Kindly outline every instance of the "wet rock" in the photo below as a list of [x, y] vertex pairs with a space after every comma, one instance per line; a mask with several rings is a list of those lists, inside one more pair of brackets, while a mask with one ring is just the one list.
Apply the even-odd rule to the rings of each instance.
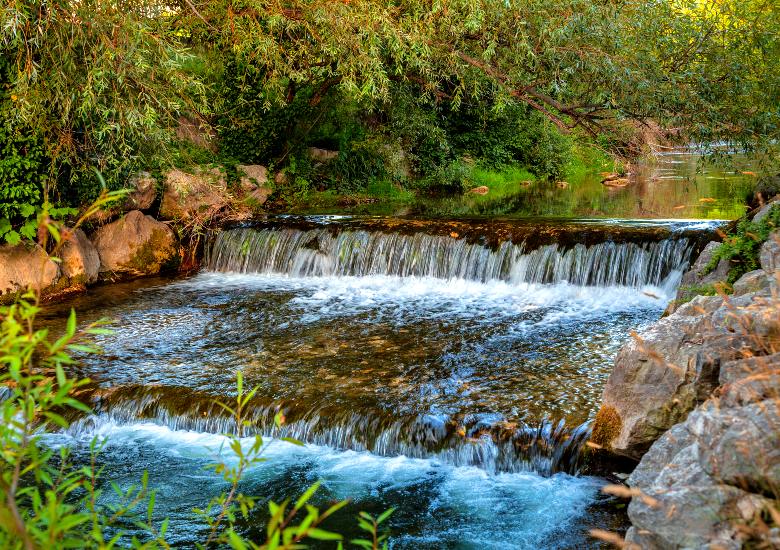
[[710, 241], [706, 246], [690, 269], [684, 275], [681, 283], [681, 287], [702, 286], [718, 283], [726, 282], [728, 277], [729, 267], [728, 261], [722, 260], [718, 263], [715, 269], [706, 273], [706, 268], [711, 262], [716, 250], [719, 248], [721, 243], [714, 241]]
[[745, 274], [733, 284], [733, 294], [737, 296], [750, 293], [754, 293], [769, 288], [770, 284], [769, 278], [764, 270], [756, 270]]
[[136, 210], [129, 213], [118, 220], [102, 227], [91, 237], [101, 261], [100, 272], [102, 277], [154, 275], [177, 267], [180, 260], [179, 250], [175, 234], [171, 228], [155, 219]]
[[0, 294], [12, 293], [30, 288], [41, 290], [51, 287], [56, 283], [59, 275], [59, 266], [51, 260], [44, 250], [38, 245], [29, 246], [25, 244], [19, 244], [14, 246], [0, 246]]
[[[707, 395], [718, 385], [715, 367], [720, 359], [718, 350], [703, 350], [704, 333], [712, 330], [707, 314], [683, 315], [676, 313], [661, 320], [635, 340], [626, 343], [616, 357], [615, 366], [607, 382], [603, 395], [602, 407], [612, 408], [619, 419], [620, 428], [609, 440], [595, 441], [600, 445], [609, 447], [613, 452], [638, 459], [660, 435], [685, 417], [701, 399], [703, 395]], [[598, 416], [593, 431], [600, 431]]]
[[630, 183], [629, 179], [625, 178], [619, 178], [609, 179], [602, 181], [602, 184], [609, 187], [625, 187]]
[[196, 170], [196, 173], [188, 173], [178, 169], [170, 170], [165, 176], [165, 188], [159, 215], [166, 219], [181, 220], [199, 219], [204, 220], [210, 219], [229, 204], [229, 197], [224, 175], [220, 169], [214, 168], [209, 170]]
[[63, 232], [64, 241], [60, 254], [62, 275], [67, 277], [71, 285], [85, 285], [97, 281], [100, 267], [100, 258], [97, 250], [82, 230], [78, 229]]
[[273, 191], [269, 183], [268, 175], [266, 167], [259, 165], [237, 165], [237, 170], [241, 176], [240, 181], [240, 185], [247, 198], [257, 204], [263, 205]]
[[771, 234], [767, 240], [762, 246], [760, 250], [760, 262], [762, 269], [773, 276], [777, 271], [780, 271], [780, 231], [776, 231]]

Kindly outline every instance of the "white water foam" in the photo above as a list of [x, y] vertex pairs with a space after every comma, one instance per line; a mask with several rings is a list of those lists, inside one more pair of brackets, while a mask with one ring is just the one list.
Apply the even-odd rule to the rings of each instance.
[[[423, 507], [411, 511], [425, 528], [393, 538], [392, 548], [437, 548], [446, 547], [469, 548], [529, 548], [567, 546], [566, 538], [585, 517], [603, 482], [598, 479], [561, 474], [545, 477], [532, 473], [512, 473], [490, 474], [476, 467], [456, 467], [430, 459], [413, 459], [405, 457], [380, 457], [367, 452], [343, 451], [312, 445], [301, 447], [280, 441], [270, 440], [265, 455], [269, 462], [254, 465], [246, 474], [248, 484], [285, 483], [291, 467], [305, 467], [307, 484], [322, 480], [322, 491], [330, 499], [352, 499], [358, 502], [378, 499], [392, 506], [394, 498], [418, 495], [416, 502]], [[209, 476], [196, 471], [220, 455], [225, 462], [235, 463], [235, 456], [226, 446], [227, 439], [219, 435], [175, 430], [149, 423], [122, 425], [107, 423], [96, 427], [95, 436], [108, 438], [104, 453], [121, 452], [125, 449], [152, 449], [150, 480], [162, 476], [197, 475], [201, 489], [220, 490], [220, 477], [215, 475], [211, 483], [204, 486]], [[79, 442], [61, 434], [47, 437], [75, 447]], [[182, 472], [169, 470], [168, 461], [177, 468], [185, 468]], [[253, 439], [247, 438], [241, 442], [248, 448]], [[85, 436], [81, 436], [81, 444], [86, 445]], [[192, 502], [193, 507], [204, 503]]]
[[290, 304], [301, 308], [304, 313], [300, 321], [304, 322], [331, 316], [335, 317], [379, 308], [398, 314], [409, 312], [425, 312], [429, 315], [491, 318], [497, 315], [505, 318], [544, 308], [548, 309], [543, 322], [558, 322], [565, 319], [584, 318], [647, 309], [663, 309], [673, 295], [678, 279], [676, 272], [663, 287], [647, 286], [640, 288], [618, 287], [586, 287], [562, 283], [552, 285], [523, 283], [514, 284], [501, 281], [480, 282], [462, 279], [444, 280], [434, 278], [400, 277], [377, 275], [362, 277], [290, 277], [283, 275], [216, 273], [206, 272], [171, 286], [189, 290], [206, 289], [218, 289], [228, 291], [287, 291], [296, 293]]

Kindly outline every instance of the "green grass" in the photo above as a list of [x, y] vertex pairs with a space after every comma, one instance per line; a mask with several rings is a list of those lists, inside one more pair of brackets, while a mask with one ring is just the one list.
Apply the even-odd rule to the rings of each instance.
[[583, 180], [589, 176], [595, 174], [602, 172], [621, 172], [625, 167], [619, 162], [612, 157], [601, 150], [590, 146], [575, 143], [574, 152], [571, 159], [567, 164], [565, 173], [567, 182], [576, 183]]

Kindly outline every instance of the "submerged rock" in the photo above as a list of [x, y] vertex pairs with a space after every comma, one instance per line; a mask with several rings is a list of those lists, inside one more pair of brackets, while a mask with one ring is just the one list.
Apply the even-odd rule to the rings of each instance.
[[60, 254], [62, 274], [69, 279], [71, 285], [85, 285], [95, 282], [98, 278], [100, 266], [100, 258], [97, 250], [82, 230], [78, 229], [68, 231]]
[[19, 244], [14, 246], [0, 246], [0, 295], [25, 290], [29, 288], [40, 290], [44, 290], [55, 285], [59, 276], [59, 266], [51, 260], [41, 246], [37, 245], [29, 246], [25, 244]]
[[94, 235], [92, 240], [99, 254], [101, 263], [100, 270], [101, 276], [133, 276], [152, 275], [177, 267], [180, 260], [180, 255], [176, 237], [172, 229], [165, 224], [136, 210], [129, 213], [118, 220], [102, 227]]

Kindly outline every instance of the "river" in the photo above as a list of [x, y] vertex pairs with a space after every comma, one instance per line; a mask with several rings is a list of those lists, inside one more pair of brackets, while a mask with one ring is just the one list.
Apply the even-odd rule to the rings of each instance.
[[[591, 528], [624, 529], [624, 513], [599, 491], [607, 481], [590, 473], [580, 451], [615, 354], [629, 333], [655, 322], [674, 293], [684, 269], [720, 221], [627, 219], [480, 218], [435, 220], [418, 217], [277, 216], [210, 234], [202, 271], [190, 277], [151, 279], [98, 287], [48, 313], [55, 317], [65, 308], [75, 307], [82, 322], [104, 317], [115, 319], [113, 335], [99, 337], [103, 355], [84, 358], [77, 373], [95, 380], [94, 415], [76, 421], [67, 433], [50, 436], [51, 445], [72, 445], [77, 460], [85, 460], [92, 437], [108, 438], [100, 459], [105, 477], [125, 486], [138, 482], [145, 469], [157, 494], [156, 519], [171, 518], [168, 536], [174, 546], [191, 547], [206, 531], [191, 512], [227, 487], [220, 477], [206, 470], [233, 424], [216, 404], [235, 395], [235, 374], [241, 369], [248, 385], [259, 389], [248, 410], [253, 430], [273, 438], [290, 435], [307, 443], [300, 447], [275, 439], [266, 452], [269, 461], [252, 467], [241, 484], [242, 491], [267, 499], [297, 495], [316, 480], [323, 480], [317, 504], [350, 497], [353, 501], [325, 527], [354, 536], [354, 513], [397, 508], [389, 523], [392, 548], [578, 548], [598, 546], [586, 533]], [[266, 507], [239, 527], [249, 536], [261, 532]], [[271, 420], [280, 409], [287, 419], [281, 429], [274, 429]]]

